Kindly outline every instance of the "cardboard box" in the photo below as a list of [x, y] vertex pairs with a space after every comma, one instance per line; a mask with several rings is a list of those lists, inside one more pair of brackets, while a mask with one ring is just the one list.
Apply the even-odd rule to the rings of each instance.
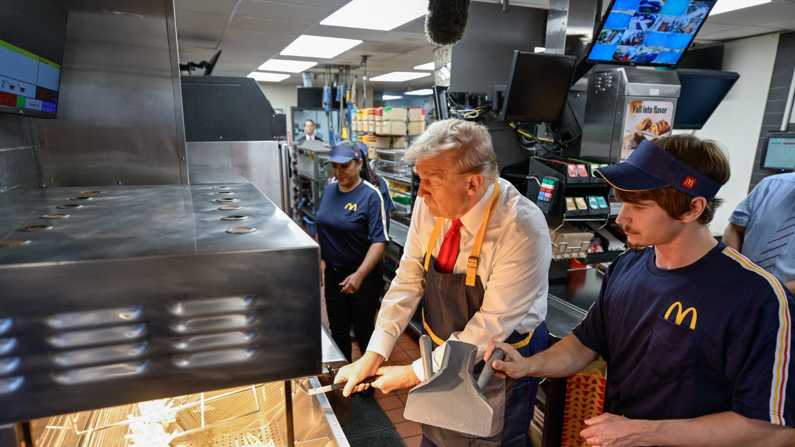
[[391, 148], [396, 149], [405, 149], [407, 146], [407, 138], [404, 136], [398, 136], [396, 137], [392, 137], [392, 143]]
[[383, 121], [380, 120], [375, 122], [375, 128], [374, 132], [379, 135], [383, 134]]
[[406, 130], [407, 130], [405, 121], [399, 121], [392, 120], [388, 121], [384, 121], [383, 128], [383, 134], [388, 135], [406, 135]]
[[375, 147], [378, 149], [387, 149], [391, 148], [392, 141], [392, 137], [386, 136], [376, 136], [376, 140]]
[[419, 135], [423, 133], [425, 129], [425, 122], [423, 121], [419, 121], [417, 122], [410, 122], [409, 124], [408, 135]]
[[409, 121], [413, 122], [420, 121], [425, 121], [425, 112], [424, 108], [420, 107], [414, 107], [408, 109], [408, 117]]
[[385, 107], [382, 112], [383, 114], [384, 120], [395, 121], [406, 121], [407, 111], [406, 107]]

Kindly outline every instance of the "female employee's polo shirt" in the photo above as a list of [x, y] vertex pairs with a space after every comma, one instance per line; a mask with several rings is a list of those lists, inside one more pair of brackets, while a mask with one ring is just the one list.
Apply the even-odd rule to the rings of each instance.
[[793, 370], [793, 344], [792, 319], [795, 303], [791, 294], [772, 276], [721, 242], [716, 247], [695, 263], [679, 269], [661, 269], [656, 266], [654, 247], [640, 253], [626, 252], [611, 265], [605, 276], [600, 295], [585, 319], [572, 331], [584, 345], [602, 355], [608, 363], [610, 412], [636, 419], [683, 419], [730, 411], [748, 418], [767, 421], [777, 425], [794, 426], [795, 390], [791, 377]]
[[322, 258], [327, 264], [338, 267], [359, 267], [373, 243], [388, 242], [386, 227], [386, 216], [380, 191], [367, 181], [362, 180], [357, 187], [346, 193], [340, 191], [337, 182], [333, 182], [325, 189], [315, 222], [318, 234]]

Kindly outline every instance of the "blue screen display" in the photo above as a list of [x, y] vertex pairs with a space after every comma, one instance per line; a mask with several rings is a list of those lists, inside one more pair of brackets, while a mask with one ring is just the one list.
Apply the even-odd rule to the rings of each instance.
[[590, 61], [646, 65], [675, 66], [713, 7], [716, 0], [615, 0], [613, 5], [595, 41], [589, 57]]

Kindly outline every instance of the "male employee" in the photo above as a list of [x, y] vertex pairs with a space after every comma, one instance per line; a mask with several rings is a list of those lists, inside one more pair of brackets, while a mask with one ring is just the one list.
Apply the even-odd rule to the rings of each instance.
[[778, 278], [791, 292], [795, 294], [795, 230], [795, 172], [765, 177], [738, 206], [729, 218], [729, 224], [724, 232], [723, 243], [735, 249]]
[[616, 196], [625, 203], [616, 221], [624, 227], [631, 250], [623, 254], [607, 269], [599, 297], [584, 320], [568, 336], [548, 350], [527, 360], [503, 343], [490, 344], [487, 359], [495, 345], [506, 351], [506, 360], [492, 362], [500, 375], [564, 377], [580, 371], [600, 355], [607, 361], [610, 385], [605, 414], [584, 421], [590, 426], [580, 433], [591, 446], [785, 446], [795, 443], [794, 412], [795, 389], [787, 377], [792, 373], [794, 299], [776, 278], [712, 236], [707, 226], [721, 200], [714, 197], [729, 177], [729, 164], [718, 145], [689, 135], [677, 135], [653, 142], [643, 141], [625, 163], [600, 168], [596, 171], [616, 188]]
[[[544, 321], [547, 308], [548, 274], [551, 252], [548, 228], [539, 209], [508, 182], [498, 178], [498, 170], [490, 136], [482, 125], [459, 119], [450, 119], [433, 123], [405, 153], [404, 159], [413, 164], [421, 180], [407, 241], [397, 274], [383, 301], [373, 336], [362, 359], [340, 370], [337, 381], [347, 381], [345, 396], [365, 386], [357, 383], [375, 374], [382, 376], [372, 385], [386, 393], [414, 386], [425, 377], [419, 360], [410, 366], [381, 367], [422, 300], [425, 330], [434, 343], [434, 369], [440, 367], [446, 340], [458, 340], [478, 346], [476, 373], [482, 369], [482, 356], [490, 338], [505, 341], [528, 356], [546, 348], [548, 334]], [[527, 378], [505, 381], [492, 378], [484, 392], [494, 407], [495, 415], [491, 436], [485, 442], [451, 431], [429, 426], [423, 426], [423, 445], [454, 446], [462, 445], [497, 444], [524, 447], [531, 418], [537, 383]]]
[[309, 141], [313, 140], [322, 141], [322, 139], [314, 135], [315, 129], [315, 123], [311, 120], [306, 120], [304, 127], [305, 131], [305, 136], [298, 140], [300, 142], [309, 140]]

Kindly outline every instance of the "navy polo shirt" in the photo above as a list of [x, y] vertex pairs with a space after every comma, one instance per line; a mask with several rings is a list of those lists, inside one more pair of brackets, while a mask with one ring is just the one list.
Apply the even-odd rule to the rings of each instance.
[[763, 420], [779, 425], [793, 426], [795, 388], [788, 377], [792, 375], [792, 317], [795, 306], [792, 295], [772, 276], [720, 242], [715, 248], [695, 263], [679, 269], [660, 269], [655, 264], [655, 250], [649, 247], [641, 253], [626, 252], [611, 265], [605, 276], [599, 298], [573, 333], [585, 346], [601, 354], [608, 363], [610, 412], [637, 419], [682, 419], [729, 411], [733, 411], [747, 418]]
[[364, 179], [356, 188], [346, 193], [340, 191], [337, 182], [331, 183], [324, 191], [319, 209], [316, 214], [315, 224], [321, 249], [321, 258], [331, 266], [359, 268], [372, 244], [389, 241], [386, 230], [386, 215], [384, 210], [383, 199], [379, 190]]

